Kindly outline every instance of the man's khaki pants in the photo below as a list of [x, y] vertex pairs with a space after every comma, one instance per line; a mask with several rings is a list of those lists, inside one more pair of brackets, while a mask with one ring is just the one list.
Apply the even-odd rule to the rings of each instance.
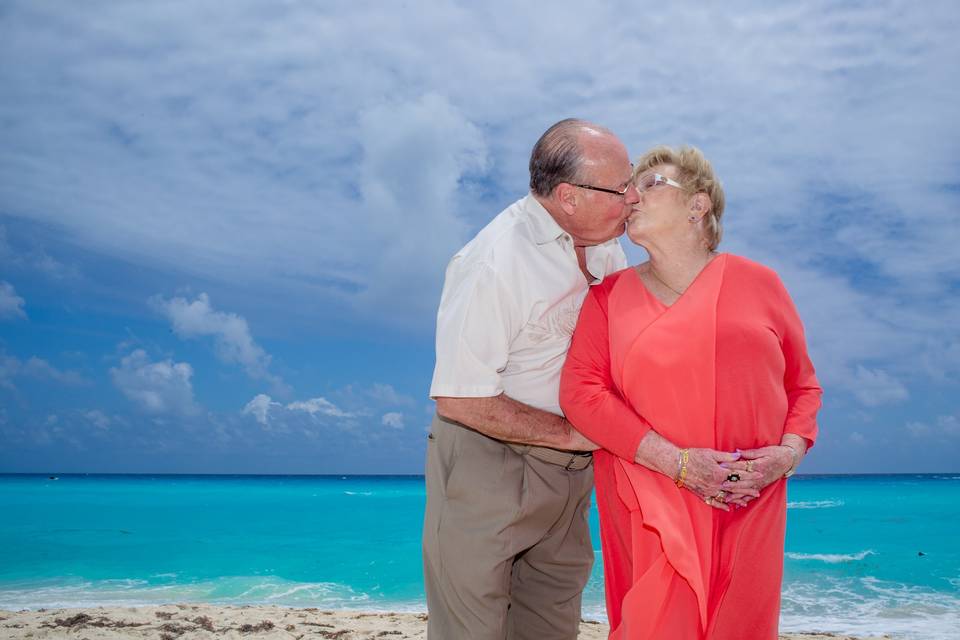
[[429, 614], [428, 640], [574, 640], [577, 636], [581, 610], [581, 594], [591, 571], [593, 556], [587, 519], [593, 479], [592, 466], [575, 471], [516, 452], [507, 445], [462, 426], [435, 416], [429, 440], [426, 471], [427, 501], [423, 539], [425, 583]]

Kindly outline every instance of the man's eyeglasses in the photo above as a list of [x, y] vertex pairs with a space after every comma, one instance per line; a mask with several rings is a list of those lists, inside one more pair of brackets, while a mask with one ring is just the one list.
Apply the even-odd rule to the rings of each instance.
[[617, 190], [584, 184], [569, 183], [576, 187], [597, 191], [624, 197], [630, 186], [629, 181], [621, 190]]
[[673, 179], [658, 173], [654, 173], [645, 175], [636, 181], [636, 187], [638, 191], [642, 193], [656, 186], [668, 185], [679, 189], [683, 189], [683, 185]]

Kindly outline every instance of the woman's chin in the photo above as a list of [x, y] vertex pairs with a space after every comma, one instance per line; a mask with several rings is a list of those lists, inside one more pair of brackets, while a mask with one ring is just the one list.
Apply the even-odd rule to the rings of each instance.
[[635, 227], [639, 225], [631, 225], [628, 223], [626, 230], [626, 235], [633, 244], [642, 246], [646, 237], [640, 230], [635, 228]]

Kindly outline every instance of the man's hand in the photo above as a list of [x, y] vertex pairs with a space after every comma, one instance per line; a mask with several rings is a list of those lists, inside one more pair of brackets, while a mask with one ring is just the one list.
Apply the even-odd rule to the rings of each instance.
[[493, 397], [462, 398], [450, 397], [436, 397], [437, 411], [440, 416], [459, 423], [495, 439], [522, 444], [541, 446], [570, 451], [591, 451], [599, 448], [576, 431], [568, 421], [561, 416], [525, 404], [501, 394]]
[[588, 439], [574, 428], [572, 424], [567, 421], [566, 422], [570, 430], [570, 437], [566, 447], [557, 447], [565, 450], [574, 451], [594, 451], [600, 448], [597, 444]]

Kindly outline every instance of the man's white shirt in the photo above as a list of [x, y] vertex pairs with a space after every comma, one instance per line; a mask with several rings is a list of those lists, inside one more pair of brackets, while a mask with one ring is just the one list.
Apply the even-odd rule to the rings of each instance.
[[[560, 374], [581, 307], [589, 286], [579, 267], [572, 239], [531, 194], [505, 209], [453, 257], [447, 267], [437, 320], [436, 363], [430, 393], [430, 397], [490, 397], [502, 394], [537, 408], [562, 416], [558, 401]], [[586, 249], [587, 268], [597, 284], [609, 274], [627, 267], [626, 258], [617, 238]]]

